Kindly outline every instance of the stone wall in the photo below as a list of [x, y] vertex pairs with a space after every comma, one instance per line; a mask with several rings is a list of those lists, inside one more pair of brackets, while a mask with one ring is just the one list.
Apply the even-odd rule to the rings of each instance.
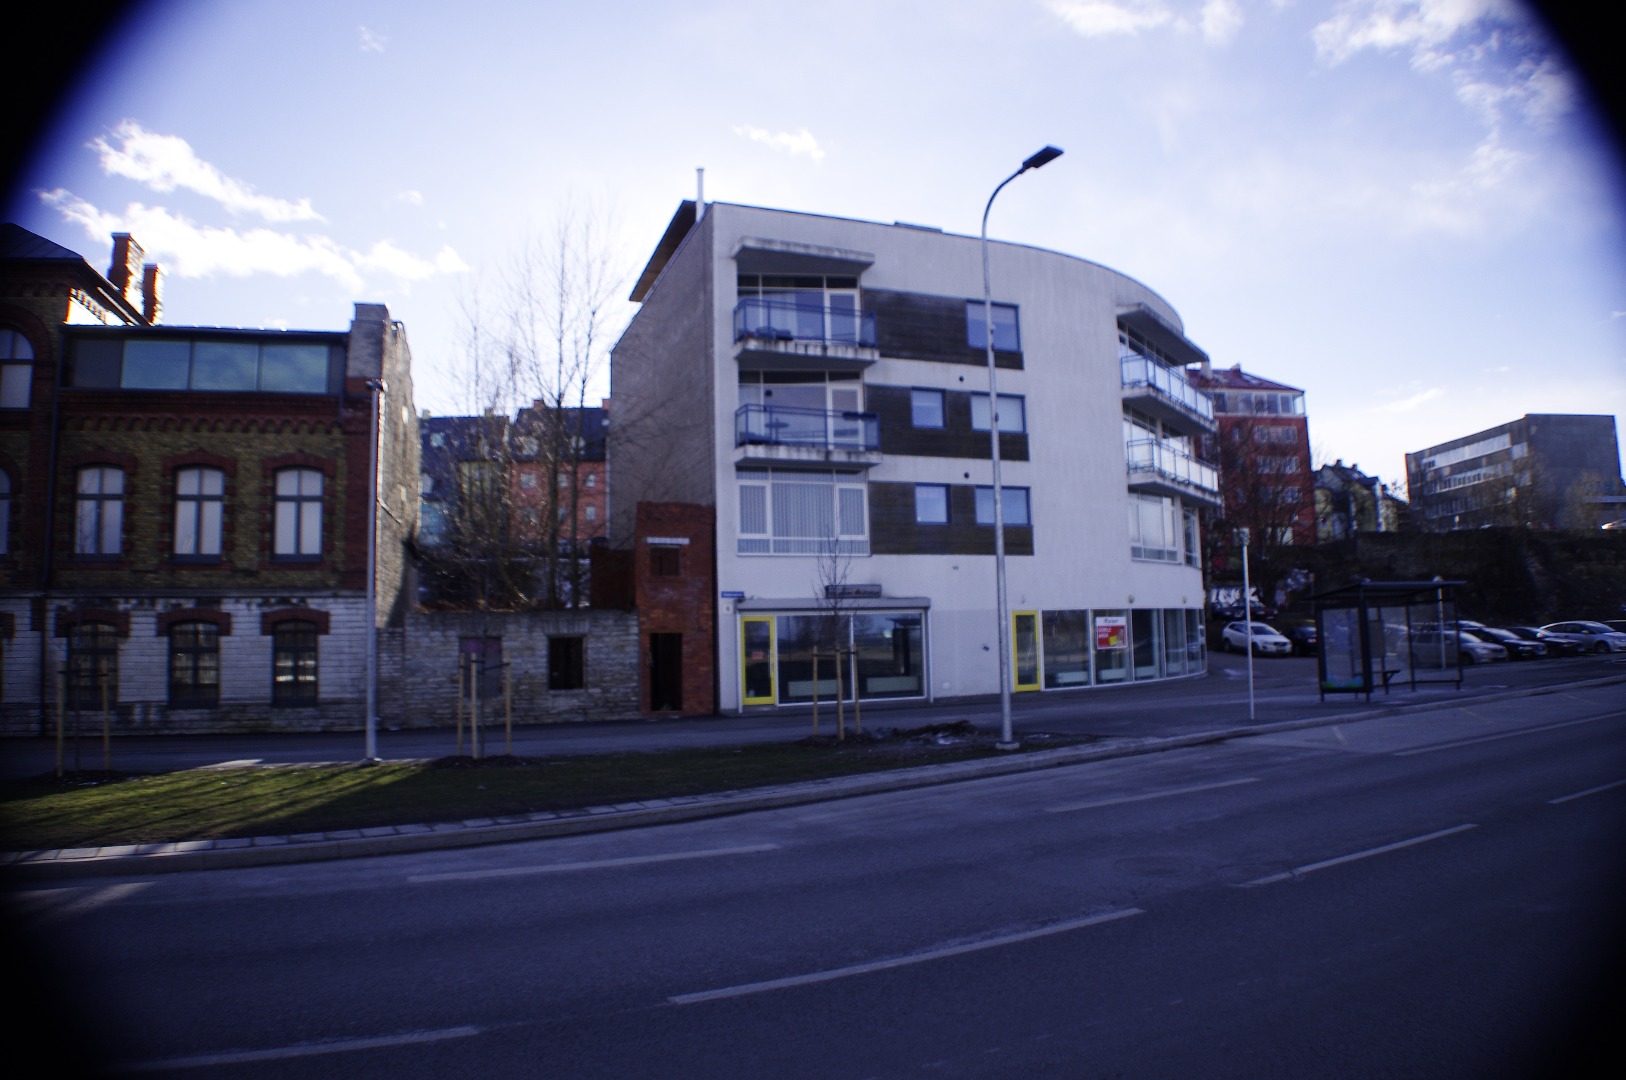
[[[380, 726], [385, 729], [451, 726], [458, 709], [459, 657], [469, 639], [500, 639], [500, 657], [507, 671], [514, 724], [556, 723], [638, 718], [640, 680], [638, 618], [633, 612], [589, 609], [553, 612], [415, 612], [407, 615], [404, 626], [380, 631]], [[549, 641], [566, 638], [581, 639], [583, 686], [570, 689], [550, 689]], [[487, 721], [501, 722], [504, 706], [500, 691], [481, 705]]]

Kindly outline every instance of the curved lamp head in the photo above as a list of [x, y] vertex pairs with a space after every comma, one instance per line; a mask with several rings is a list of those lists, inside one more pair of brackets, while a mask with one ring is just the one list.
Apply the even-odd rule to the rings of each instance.
[[1062, 155], [1063, 151], [1056, 147], [1047, 145], [1042, 149], [1029, 157], [1022, 163], [1022, 171], [1040, 168]]

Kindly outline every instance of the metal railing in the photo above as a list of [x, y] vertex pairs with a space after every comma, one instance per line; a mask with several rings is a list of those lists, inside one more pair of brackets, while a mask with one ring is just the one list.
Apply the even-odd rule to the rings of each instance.
[[781, 406], [743, 405], [735, 413], [736, 447], [750, 444], [767, 445], [805, 446], [828, 449], [875, 450], [879, 448], [878, 419], [876, 414], [856, 411], [831, 411]]
[[817, 341], [838, 344], [873, 347], [877, 344], [875, 315], [852, 308], [828, 307], [824, 305], [749, 297], [738, 302], [733, 313], [735, 342], [750, 338], [774, 341]]
[[1215, 468], [1160, 440], [1144, 439], [1126, 442], [1128, 470], [1131, 474], [1150, 471], [1164, 478], [1216, 495], [1219, 490], [1218, 472]]
[[1181, 373], [1140, 354], [1132, 352], [1122, 352], [1120, 357], [1123, 388], [1149, 387], [1179, 405], [1209, 421], [1214, 419], [1213, 403], [1207, 394], [1193, 387]]

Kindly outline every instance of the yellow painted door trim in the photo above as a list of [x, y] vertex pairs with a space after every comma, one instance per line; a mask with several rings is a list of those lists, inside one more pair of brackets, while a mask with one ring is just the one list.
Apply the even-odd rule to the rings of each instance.
[[[1040, 691], [1042, 677], [1039, 638], [1039, 613], [1035, 611], [1012, 611], [1011, 616], [1011, 642], [1012, 652], [1011, 665], [1013, 688], [1016, 692]], [[1030, 661], [1030, 669], [1025, 680], [1021, 660], [1024, 654], [1023, 635], [1020, 629], [1024, 621], [1028, 623], [1027, 642], [1027, 651]]]
[[[742, 701], [744, 705], [774, 705], [777, 700], [775, 640], [775, 620], [773, 616], [742, 616], [740, 622], [740, 640], [741, 644], [740, 667]], [[753, 624], [761, 624], [767, 627], [766, 657], [756, 658], [756, 662], [766, 662], [768, 674], [767, 686], [769, 691], [766, 696], [751, 697], [749, 689], [748, 668], [753, 661], [748, 641], [749, 627]]]

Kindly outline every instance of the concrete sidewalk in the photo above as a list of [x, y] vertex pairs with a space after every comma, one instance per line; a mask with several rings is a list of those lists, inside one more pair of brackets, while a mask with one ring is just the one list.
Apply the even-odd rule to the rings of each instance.
[[[1155, 735], [1116, 734], [1088, 744], [972, 761], [924, 766], [778, 786], [490, 819], [433, 824], [415, 824], [325, 833], [0, 854], [0, 864], [17, 879], [38, 880], [149, 874], [204, 869], [259, 866], [392, 854], [525, 840], [668, 823], [969, 780], [1202, 745], [1233, 739], [1397, 715], [1447, 711], [1463, 705], [1626, 683], [1626, 672], [1583, 680], [1430, 699], [1334, 710], [1296, 718]], [[912, 713], [910, 726], [931, 722]], [[723, 736], [726, 728], [709, 730]]]

